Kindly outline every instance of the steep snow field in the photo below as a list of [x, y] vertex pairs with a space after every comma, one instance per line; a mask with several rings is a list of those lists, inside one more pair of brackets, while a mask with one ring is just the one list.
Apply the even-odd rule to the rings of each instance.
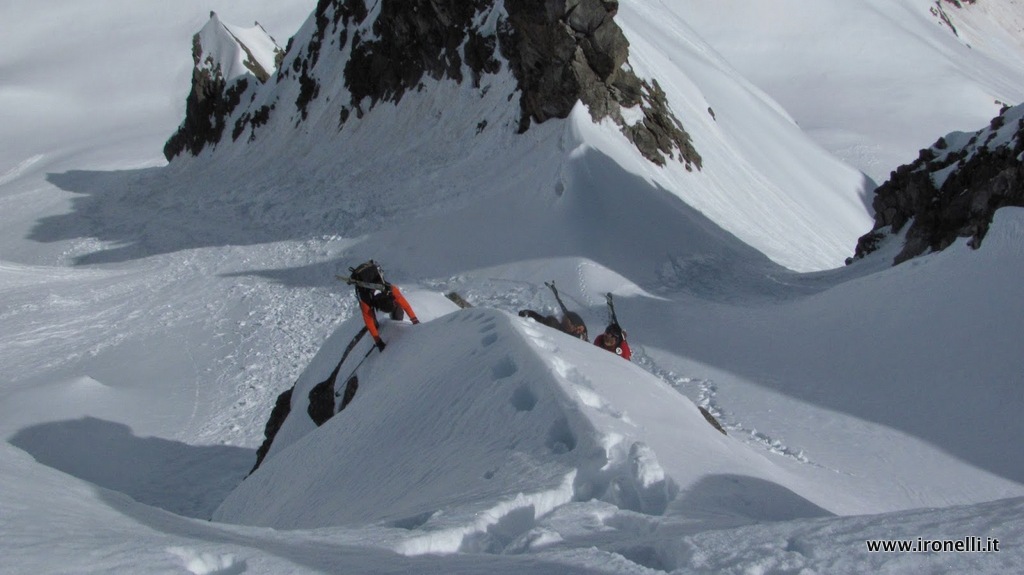
[[[310, 125], [250, 149], [233, 146], [164, 167], [161, 146], [181, 120], [191, 71], [190, 42], [212, 11], [240, 31], [255, 19], [283, 46], [315, 7], [311, 0], [252, 6], [197, 0], [146, 9], [126, 0], [5, 5], [2, 9], [0, 160], [0, 483], [0, 546], [6, 573], [787, 573], [1016, 572], [1024, 566], [1024, 460], [1020, 458], [1023, 312], [1019, 304], [1024, 210], [1003, 209], [978, 252], [963, 245], [889, 269], [896, 244], [850, 267], [837, 267], [870, 225], [870, 185], [949, 131], [981, 129], [998, 109], [993, 100], [1019, 104], [1024, 90], [1017, 25], [1022, 7], [1010, 0], [948, 12], [957, 35], [922, 1], [842, 3], [622, 2], [619, 18], [632, 44], [631, 63], [641, 76], [657, 76], [706, 162], [700, 173], [648, 165], [611, 125], [593, 125], [585, 109], [517, 136], [507, 129], [519, 112], [506, 98], [509, 78], [495, 75], [488, 93], [440, 82], [326, 136]], [[404, 291], [424, 323], [382, 322], [388, 350], [367, 355], [354, 403], [319, 428], [304, 418], [302, 398], [331, 371], [360, 322], [350, 290], [332, 276], [371, 256]], [[604, 295], [611, 291], [635, 352], [632, 363], [515, 315], [519, 309], [558, 310], [543, 282], [554, 280], [595, 337], [607, 322]], [[962, 540], [1001, 541], [999, 552], [868, 552], [867, 540]], [[245, 481], [276, 396], [296, 383], [292, 413], [265, 464]], [[455, 289], [476, 306], [461, 311], [442, 296]], [[728, 435], [711, 428], [696, 406], [717, 416]]]
[[802, 130], [835, 156], [860, 170], [877, 184], [883, 183], [895, 167], [913, 160], [918, 151], [950, 131], [974, 131], [986, 125], [1003, 104], [1019, 104], [1024, 96], [1024, 62], [1019, 57], [1024, 36], [1024, 8], [1018, 0], [976, 2], [966, 10], [955, 9], [952, 2], [927, 0], [865, 0], [858, 2], [822, 2], [811, 4], [794, 0], [759, 2], [724, 0], [710, 10], [700, 0], [668, 0], [641, 4], [677, 14], [735, 68], [785, 108]]

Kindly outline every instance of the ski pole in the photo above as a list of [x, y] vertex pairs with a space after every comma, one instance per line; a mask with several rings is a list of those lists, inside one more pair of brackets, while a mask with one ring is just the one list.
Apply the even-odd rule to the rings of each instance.
[[[378, 348], [373, 345], [351, 371], [349, 375], [345, 380], [346, 381], [350, 380], [373, 351]], [[339, 397], [344, 391], [339, 391], [335, 390], [335, 397]]]

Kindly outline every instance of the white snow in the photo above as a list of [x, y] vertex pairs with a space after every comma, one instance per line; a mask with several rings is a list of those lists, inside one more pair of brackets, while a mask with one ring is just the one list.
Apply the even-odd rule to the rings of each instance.
[[[961, 11], [943, 0], [866, 0], [859, 2], [828, 2], [723, 0], [710, 6], [698, 0], [661, 0], [641, 4], [676, 14], [745, 76], [783, 106], [806, 133], [839, 158], [861, 170], [877, 184], [881, 184], [895, 167], [908, 162], [942, 135], [955, 130], [974, 131], [987, 124], [1003, 103], [1017, 104], [1024, 100], [1024, 62], [1019, 57], [1023, 32], [1020, 0], [981, 1]], [[959, 37], [938, 17], [936, 7], [942, 8], [957, 29]]]
[[[870, 185], [939, 139], [966, 141], [1006, 105], [1024, 100], [1020, 1], [991, 0], [960, 10], [942, 2], [958, 36], [921, 0], [846, 2], [622, 2], [618, 18], [632, 43], [630, 65], [640, 76], [657, 78], [705, 161], [701, 172], [652, 166], [609, 123], [593, 124], [585, 108], [516, 136], [518, 109], [507, 72], [485, 77], [480, 90], [439, 81], [337, 127], [337, 103], [314, 102], [303, 129], [284, 111], [258, 132], [255, 146], [231, 145], [165, 166], [160, 149], [182, 119], [191, 70], [190, 40], [215, 10], [223, 23], [260, 21], [278, 42], [310, 35], [313, 0], [249, 3], [195, 0], [144, 7], [129, 0], [5, 4], [0, 11], [0, 76], [0, 355], [0, 548], [5, 572], [18, 573], [906, 573], [1009, 573], [1024, 570], [1024, 460], [1021, 456], [1024, 310], [1018, 297], [1024, 266], [1024, 209], [1000, 209], [979, 251], [960, 242], [945, 251], [889, 268], [898, 237], [873, 257], [839, 268], [870, 224]], [[372, 256], [403, 289], [423, 323], [382, 321], [384, 354], [360, 344], [343, 371], [366, 355], [354, 402], [319, 428], [303, 414], [309, 390], [330, 373], [361, 322], [350, 290], [332, 276]], [[544, 282], [552, 280], [595, 337], [607, 322], [604, 294], [611, 291], [634, 352], [632, 363], [515, 315], [520, 309], [559, 312]], [[1001, 541], [999, 552], [868, 552], [866, 541], [974, 539]], [[276, 396], [294, 384], [293, 410], [262, 467], [246, 479]], [[441, 295], [453, 289], [476, 306], [461, 311]], [[728, 436], [709, 426], [697, 406], [717, 416]]]

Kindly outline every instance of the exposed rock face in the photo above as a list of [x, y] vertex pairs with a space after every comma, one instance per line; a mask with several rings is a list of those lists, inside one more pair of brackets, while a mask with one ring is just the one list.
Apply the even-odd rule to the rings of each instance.
[[889, 180], [877, 189], [873, 204], [876, 213], [874, 229], [859, 239], [854, 258], [861, 258], [877, 249], [879, 241], [889, 234], [897, 234], [909, 223], [904, 247], [895, 259], [894, 265], [926, 252], [945, 249], [959, 237], [968, 237], [973, 248], [979, 248], [996, 210], [1005, 206], [1024, 206], [1024, 105], [1004, 109], [988, 127], [973, 134], [955, 133], [939, 139], [931, 148], [922, 150], [918, 159], [914, 163], [902, 166], [892, 173]]
[[[336, 390], [338, 375], [350, 354], [367, 333], [367, 328], [363, 326], [350, 341], [344, 351], [338, 364], [327, 378], [311, 387], [307, 395], [306, 413], [311, 421], [318, 427], [322, 425], [336, 414], [347, 407], [354, 398], [359, 386], [358, 377], [353, 373], [345, 383], [343, 390]], [[292, 410], [291, 402], [300, 383], [298, 380], [293, 386], [279, 395], [270, 417], [265, 427], [264, 440], [257, 452], [257, 460], [250, 474], [258, 468], [269, 452], [279, 431]], [[340, 405], [337, 399], [341, 395]]]
[[[531, 121], [542, 122], [550, 118], [565, 118], [578, 100], [586, 104], [594, 121], [610, 117], [620, 126], [623, 132], [650, 161], [664, 165], [666, 155], [700, 168], [701, 159], [679, 121], [668, 108], [664, 93], [656, 82], [649, 84], [635, 75], [628, 66], [629, 42], [613, 19], [618, 9], [617, 0], [505, 0], [509, 18], [500, 29], [502, 52], [509, 62], [522, 90], [520, 131], [525, 131]], [[643, 119], [632, 123], [625, 121], [622, 109], [634, 109]]]
[[[959, 37], [960, 35], [956, 27], [953, 22], [953, 18], [946, 11], [943, 4], [943, 0], [938, 0], [934, 0], [934, 4], [930, 9], [931, 14], [943, 25], [947, 27], [955, 36]], [[965, 5], [969, 6], [975, 4], [976, 0], [944, 0], [946, 4], [959, 9], [963, 9]]]
[[[301, 45], [289, 45], [288, 54], [296, 56], [277, 74], [274, 84], [298, 83], [299, 89], [294, 105], [300, 121], [307, 119], [310, 103], [325, 98], [343, 102], [337, 117], [339, 129], [353, 116], [360, 117], [379, 102], [398, 102], [408, 90], [422, 90], [425, 77], [471, 83], [479, 88], [483, 75], [501, 73], [506, 61], [517, 81], [521, 111], [520, 132], [548, 119], [567, 117], [578, 100], [587, 105], [595, 121], [611, 117], [647, 159], [663, 165], [668, 157], [700, 169], [701, 161], [681, 123], [669, 108], [660, 85], [638, 78], [628, 65], [629, 43], [614, 20], [619, 2], [611, 0], [382, 0], [368, 9], [365, 0], [320, 0], [314, 12], [315, 32]], [[250, 141], [273, 114], [292, 109], [283, 102], [233, 113], [238, 99], [196, 71], [185, 124], [172, 140], [183, 140], [172, 147], [196, 154], [206, 145], [218, 142], [227, 116], [234, 117], [233, 139], [249, 131]], [[324, 85], [336, 85], [333, 58], [347, 58], [343, 65], [344, 89], [336, 94], [322, 94]], [[210, 102], [206, 96], [209, 92], [225, 96]]]
[[254, 472], [262, 463], [269, 451], [274, 438], [288, 416], [291, 410], [291, 400], [294, 387], [283, 392], [278, 396], [271, 414], [266, 424], [264, 433], [265, 437], [264, 441], [258, 449], [256, 462], [250, 473]]
[[[194, 35], [192, 52], [194, 64], [192, 87], [186, 102], [186, 116], [181, 126], [165, 145], [164, 154], [168, 161], [184, 151], [196, 155], [208, 144], [215, 144], [220, 141], [228, 119], [241, 102], [241, 97], [252, 83], [264, 83], [270, 79], [283, 52], [257, 22], [254, 28], [243, 31], [224, 25], [212, 11], [209, 21], [200, 32]], [[267, 44], [273, 47], [268, 55], [266, 48]], [[244, 31], [245, 41], [241, 36]]]

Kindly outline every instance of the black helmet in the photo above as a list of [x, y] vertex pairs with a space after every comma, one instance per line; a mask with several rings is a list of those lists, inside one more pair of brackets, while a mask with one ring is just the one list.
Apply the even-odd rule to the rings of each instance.
[[624, 336], [621, 327], [616, 323], [611, 323], [606, 327], [605, 333], [612, 336], [618, 338], [616, 339], [622, 340]]

